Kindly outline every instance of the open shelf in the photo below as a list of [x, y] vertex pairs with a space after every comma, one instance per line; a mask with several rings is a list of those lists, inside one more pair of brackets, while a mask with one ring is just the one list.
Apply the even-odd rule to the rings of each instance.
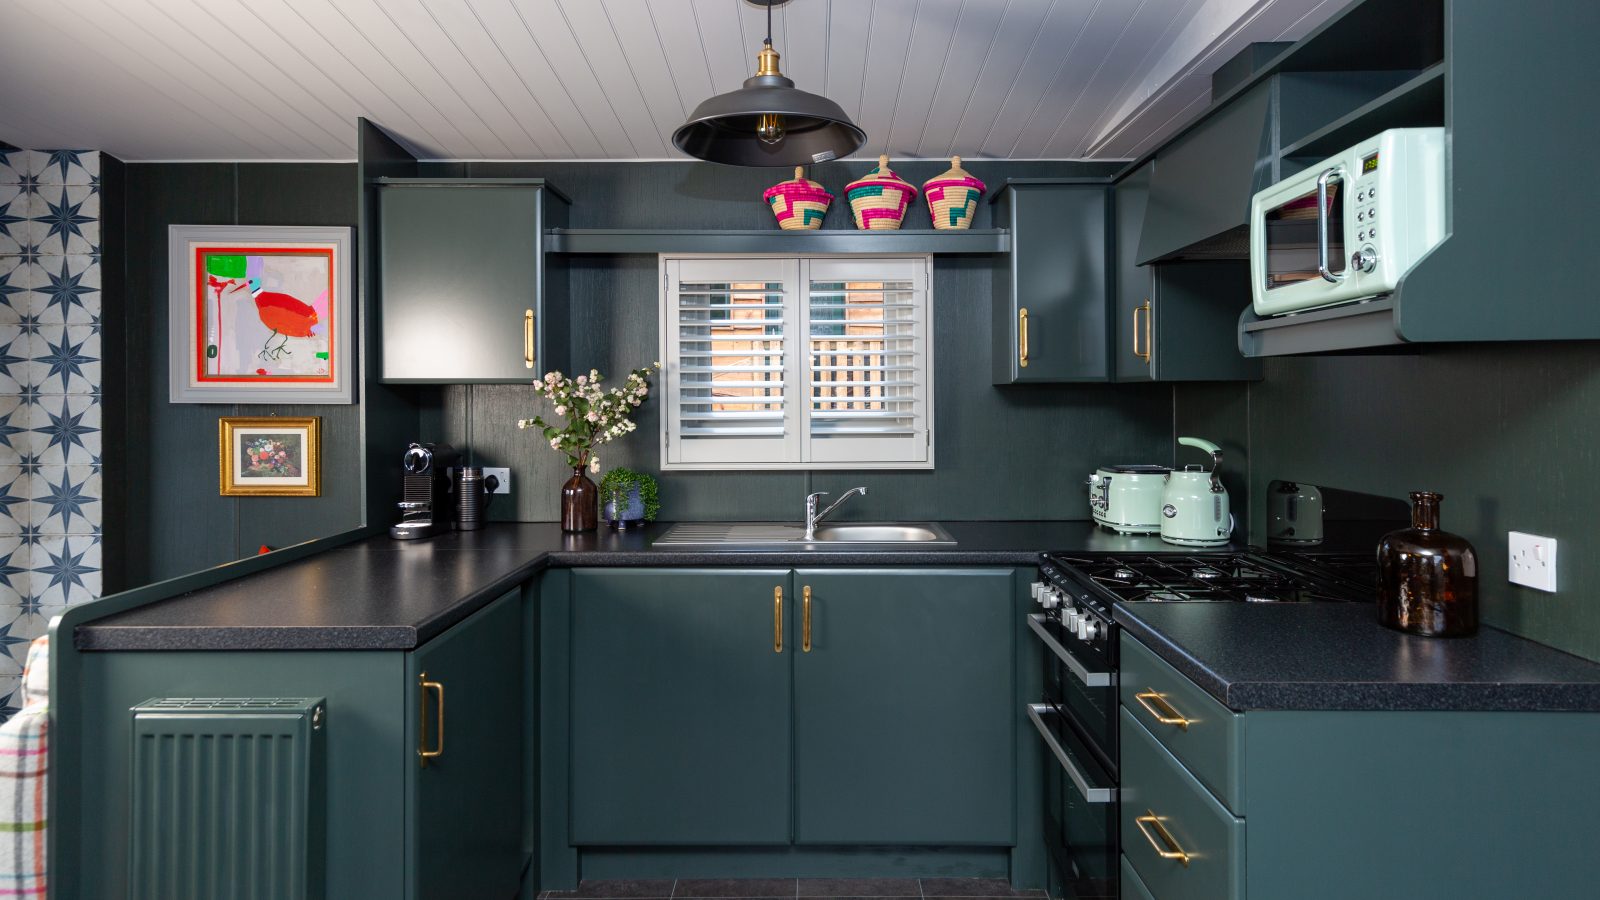
[[1239, 322], [1239, 350], [1245, 356], [1251, 358], [1367, 349], [1404, 347], [1407, 342], [1399, 335], [1396, 324], [1394, 294], [1388, 294], [1366, 301], [1284, 315], [1261, 317], [1248, 307], [1241, 315]]
[[1444, 94], [1446, 63], [1439, 61], [1410, 79], [1301, 139], [1282, 148], [1279, 157], [1319, 160], [1390, 128], [1444, 125]]
[[589, 254], [722, 253], [893, 253], [986, 254], [1010, 252], [1010, 233], [1004, 229], [863, 231], [851, 229], [822, 229], [807, 231], [786, 231], [775, 228], [768, 230], [584, 229], [552, 229], [546, 233], [545, 248], [548, 253]]

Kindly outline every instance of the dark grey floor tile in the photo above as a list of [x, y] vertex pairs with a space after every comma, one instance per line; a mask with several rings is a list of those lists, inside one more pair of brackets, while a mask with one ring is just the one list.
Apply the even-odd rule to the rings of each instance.
[[797, 881], [793, 878], [778, 879], [678, 879], [673, 898], [753, 898], [796, 897]]
[[804, 898], [897, 898], [922, 896], [917, 878], [800, 878], [798, 885], [798, 896]]
[[1014, 891], [1008, 880], [1001, 878], [922, 878], [921, 882], [922, 892], [925, 897], [936, 898], [985, 898], [1043, 897], [1043, 891]]
[[550, 891], [546, 896], [546, 900], [664, 900], [673, 896], [674, 881], [670, 879], [628, 880], [594, 880], [584, 879], [576, 891]]

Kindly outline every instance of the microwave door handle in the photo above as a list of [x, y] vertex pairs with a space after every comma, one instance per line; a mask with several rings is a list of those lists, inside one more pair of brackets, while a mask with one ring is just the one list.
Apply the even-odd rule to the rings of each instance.
[[1327, 282], [1338, 283], [1344, 279], [1344, 273], [1333, 273], [1329, 266], [1329, 248], [1328, 183], [1331, 177], [1339, 171], [1339, 167], [1331, 167], [1320, 174], [1316, 181], [1317, 199], [1318, 272]]

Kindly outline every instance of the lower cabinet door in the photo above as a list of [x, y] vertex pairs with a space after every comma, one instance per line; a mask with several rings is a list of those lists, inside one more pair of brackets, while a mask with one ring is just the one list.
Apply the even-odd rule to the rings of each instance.
[[1120, 861], [1120, 871], [1119, 900], [1157, 900], [1145, 886], [1125, 856]]
[[794, 646], [794, 684], [796, 841], [803, 844], [924, 844], [1007, 845], [1015, 842], [1016, 731], [1013, 581], [1011, 570], [922, 570], [801, 569], [794, 573], [800, 623]]
[[1150, 894], [1162, 900], [1243, 900], [1245, 888], [1245, 819], [1233, 816], [1210, 792], [1131, 715], [1125, 706], [1120, 709], [1120, 791], [1122, 852]]
[[404, 761], [409, 791], [406, 863], [410, 874], [411, 900], [463, 897], [511, 897], [518, 891], [523, 863], [523, 648], [523, 611], [520, 590], [514, 590], [407, 656], [409, 745]]
[[648, 569], [579, 569], [572, 572], [571, 797], [570, 840], [577, 845], [744, 845], [789, 843], [791, 834], [790, 645], [799, 638], [792, 628], [794, 599], [788, 570]]

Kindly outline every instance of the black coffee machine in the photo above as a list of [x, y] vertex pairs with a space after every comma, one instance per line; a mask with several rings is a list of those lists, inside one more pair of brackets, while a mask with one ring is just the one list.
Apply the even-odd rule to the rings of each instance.
[[392, 538], [403, 540], [426, 538], [452, 530], [455, 514], [455, 492], [450, 470], [460, 462], [460, 454], [447, 444], [427, 444], [411, 443], [404, 456], [403, 463], [404, 476], [403, 498], [399, 505], [402, 515], [401, 521], [390, 528]]

